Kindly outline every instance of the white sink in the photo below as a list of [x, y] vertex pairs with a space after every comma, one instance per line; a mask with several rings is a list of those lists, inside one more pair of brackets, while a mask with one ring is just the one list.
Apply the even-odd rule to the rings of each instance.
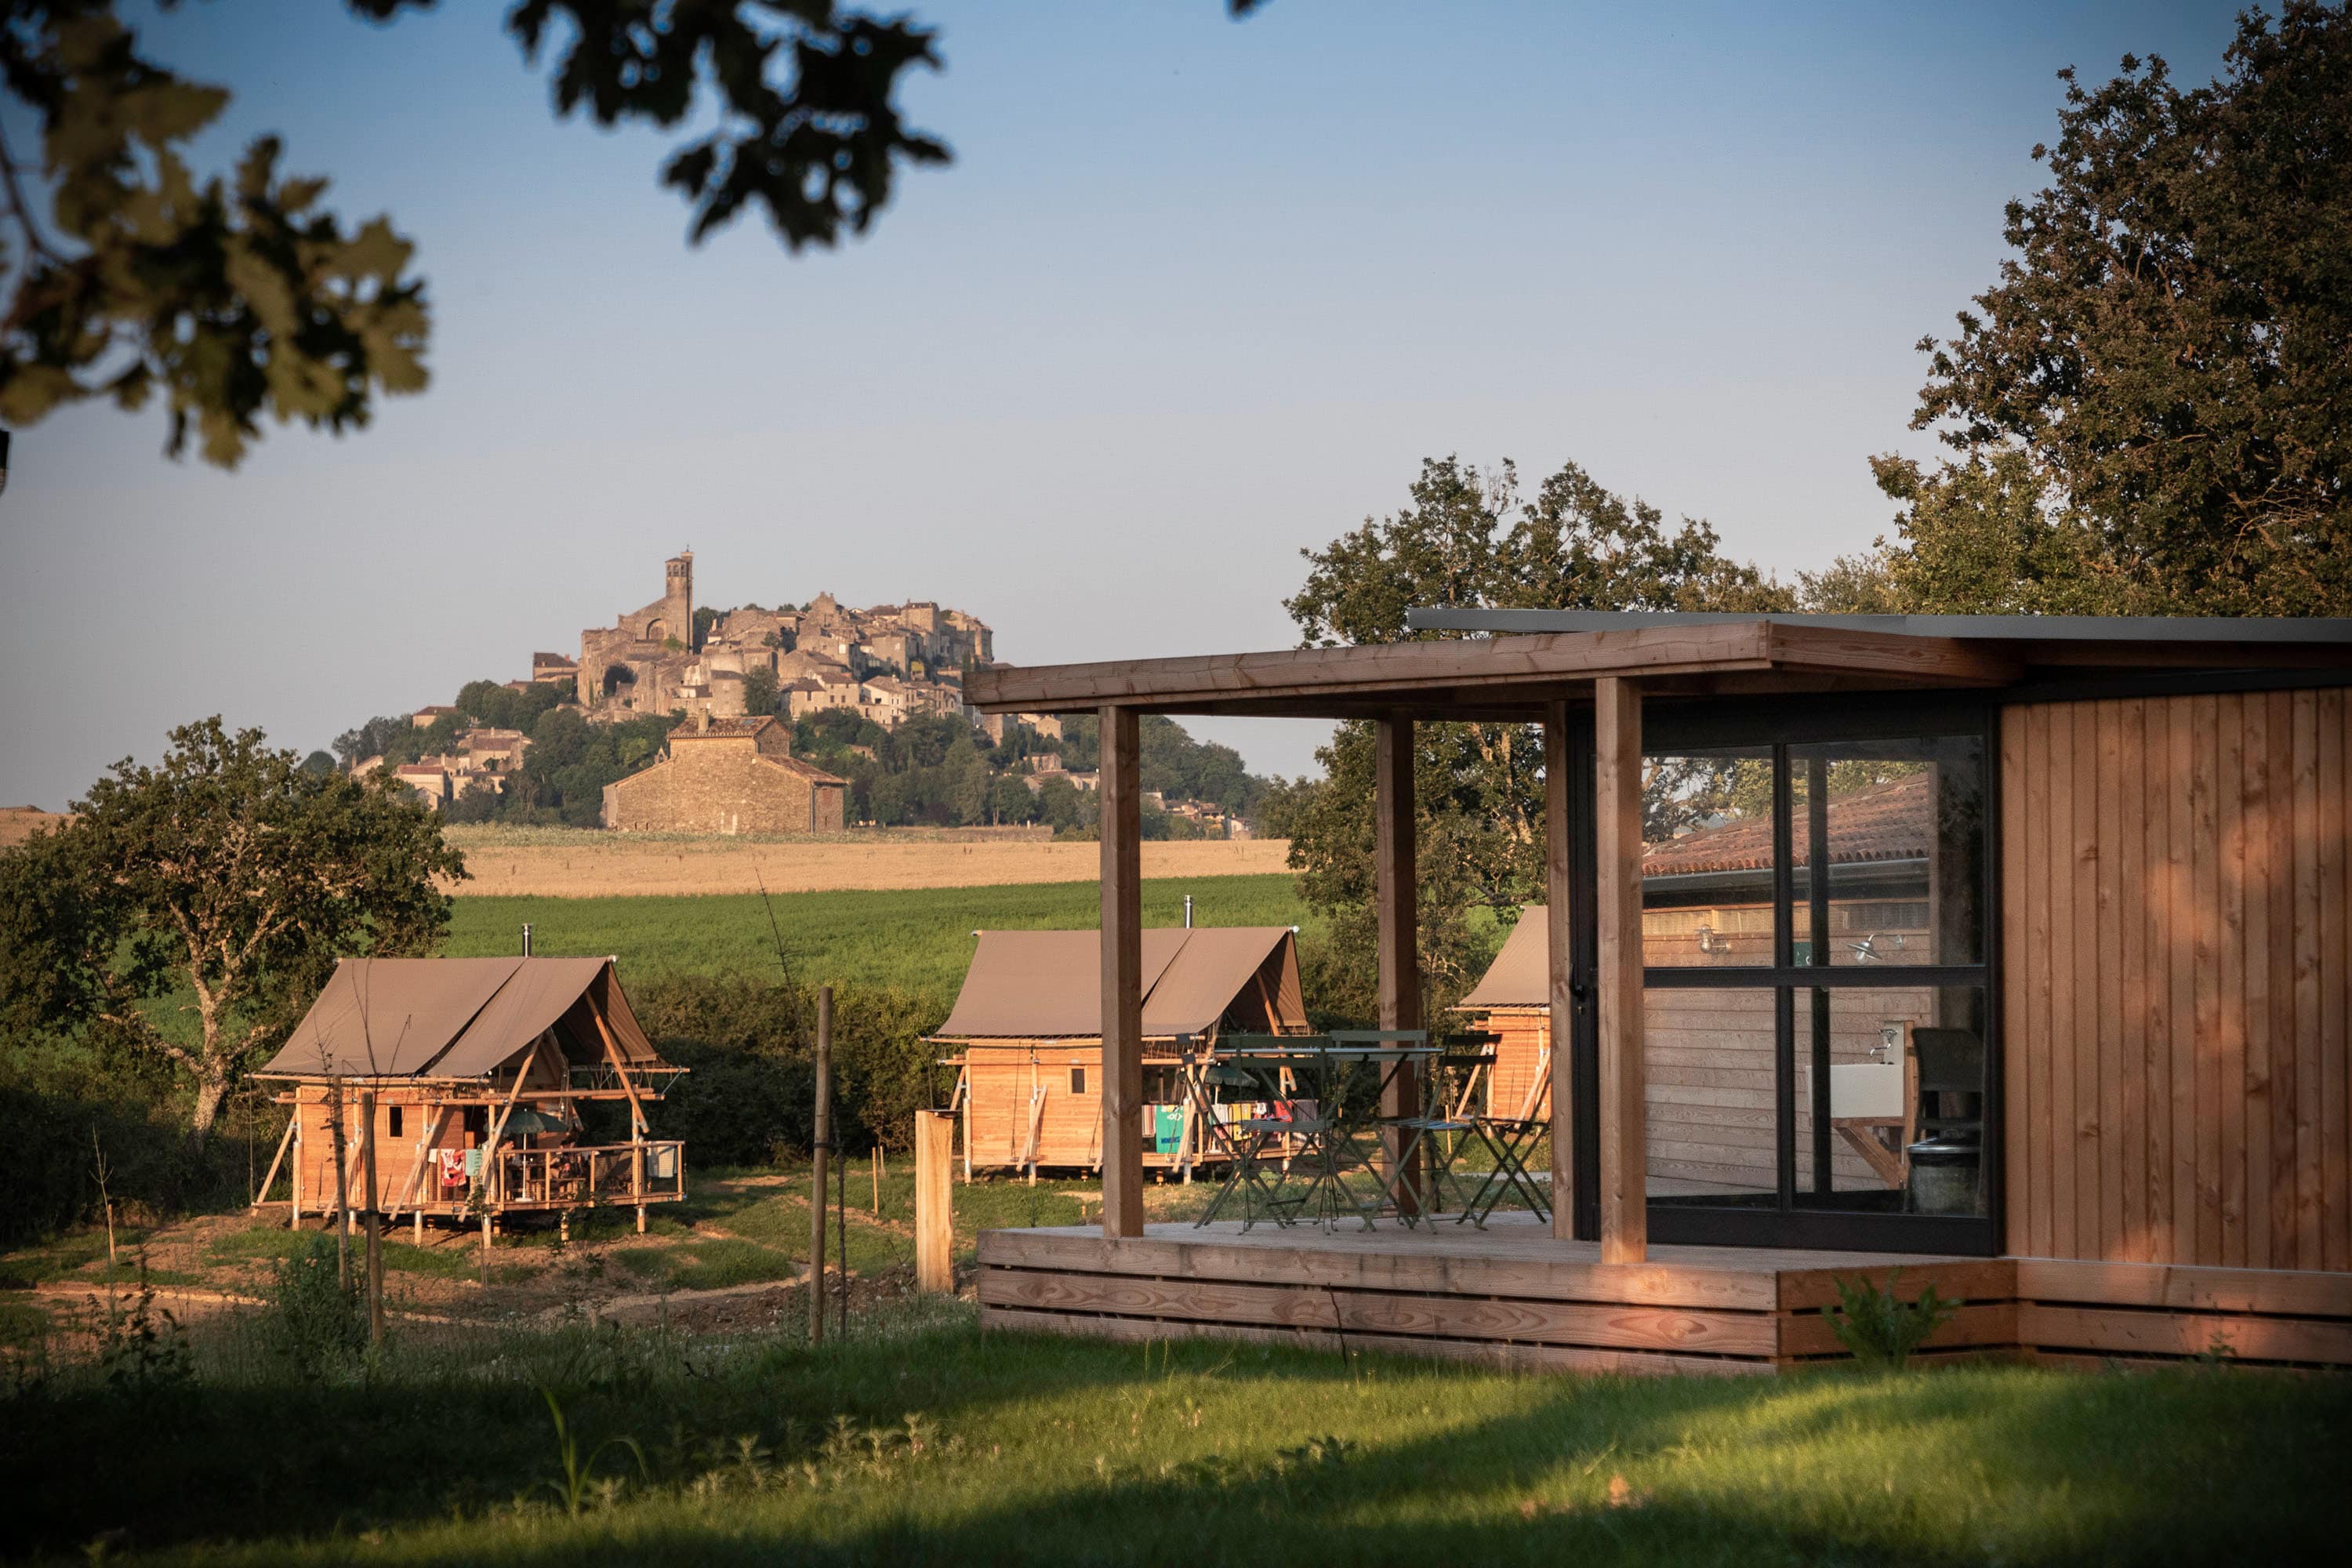
[[1862, 1062], [1830, 1066], [1831, 1113], [1834, 1119], [1863, 1118], [1898, 1120], [1904, 1115], [1902, 1104], [1904, 1072], [1901, 1063]]

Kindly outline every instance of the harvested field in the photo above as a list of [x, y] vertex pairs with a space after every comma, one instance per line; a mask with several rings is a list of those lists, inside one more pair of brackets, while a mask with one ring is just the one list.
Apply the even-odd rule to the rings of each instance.
[[[451, 890], [461, 896], [519, 896], [583, 899], [636, 895], [740, 894], [811, 891], [903, 889], [1063, 883], [1091, 879], [1098, 873], [1099, 847], [1093, 843], [1021, 837], [908, 837], [878, 832], [798, 839], [635, 836], [579, 831], [559, 837], [551, 831], [512, 836], [460, 829], [449, 833], [465, 856], [471, 877]], [[1286, 839], [1154, 841], [1142, 846], [1143, 876], [1158, 879], [1286, 873]]]
[[68, 820], [66, 815], [45, 812], [33, 805], [0, 807], [0, 850], [21, 843], [37, 832]]

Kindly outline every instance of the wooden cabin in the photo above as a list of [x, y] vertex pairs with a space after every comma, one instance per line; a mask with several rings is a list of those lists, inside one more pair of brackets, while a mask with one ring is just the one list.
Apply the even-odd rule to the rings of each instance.
[[[1093, 931], [984, 931], [950, 1016], [931, 1039], [961, 1049], [948, 1063], [960, 1073], [951, 1104], [959, 1112], [967, 1176], [973, 1169], [1099, 1169], [1103, 1156], [1100, 933]], [[1246, 1108], [1212, 1105], [1198, 1088], [1224, 1035], [1307, 1034], [1294, 934], [1287, 927], [1154, 929], [1143, 932], [1143, 1092], [1137, 1124], [1145, 1165], [1184, 1172], [1227, 1157], [1209, 1118], [1243, 1115]]]
[[[1710, 1371], [1803, 1364], [1840, 1354], [1817, 1310], [1858, 1278], [1968, 1300], [1926, 1344], [1929, 1353], [2163, 1361], [2225, 1348], [2244, 1363], [2352, 1367], [2352, 620], [1628, 614], [1435, 607], [1409, 612], [1415, 641], [973, 671], [969, 698], [980, 712], [1087, 712], [1102, 731], [1102, 891], [1114, 1060], [1142, 1050], [1128, 1026], [1139, 942], [1138, 726], [1143, 715], [1349, 719], [1370, 727], [1379, 1025], [1423, 1027], [1416, 926], [1418, 723], [1522, 724], [1542, 739], [1548, 921], [1525, 922], [1476, 999], [1507, 1036], [1549, 1012], [1550, 1216], [1324, 1237], [1303, 1227], [1144, 1225], [1135, 1118], [1107, 1107], [1100, 1227], [984, 1234], [977, 1284], [984, 1324], [1125, 1337], [1275, 1334], [1544, 1367]], [[1398, 1081], [1379, 1110], [1402, 1121], [1419, 1110], [1415, 1086]], [[1489, 1102], [1508, 1112], [1526, 1090], [1507, 1073]]]
[[[663, 1061], [633, 1014], [610, 958], [509, 957], [505, 958], [344, 959], [280, 1052], [257, 1076], [288, 1085], [278, 1100], [294, 1113], [261, 1190], [266, 1199], [282, 1164], [290, 1172], [289, 1223], [365, 1208], [364, 1156], [373, 1135], [379, 1212], [423, 1228], [428, 1218], [492, 1224], [506, 1215], [618, 1205], [634, 1207], [642, 1231], [647, 1205], [681, 1200], [686, 1190], [683, 1142], [652, 1138], [646, 1110], [684, 1070]], [[626, 1142], [588, 1142], [582, 1110], [602, 1100], [626, 1106]]]

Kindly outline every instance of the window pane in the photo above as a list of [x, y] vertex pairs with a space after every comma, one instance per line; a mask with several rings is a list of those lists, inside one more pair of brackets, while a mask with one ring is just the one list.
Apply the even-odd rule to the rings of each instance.
[[1654, 1202], [1778, 1205], [1775, 1098], [1775, 992], [1769, 988], [1744, 988], [1649, 989], [1645, 992], [1645, 1104], [1648, 1196]]
[[[1896, 1213], [1984, 1215], [1984, 992], [1978, 986], [1801, 989], [1796, 994], [1798, 1203], [1802, 1206]], [[1815, 1161], [1815, 1068], [1826, 1058], [1830, 1147], [1828, 1191], [1821, 1190]]]
[[[1983, 744], [1977, 736], [1794, 747], [1791, 752], [1793, 852], [1799, 963], [1815, 962], [1810, 905], [1815, 835], [1826, 832], [1829, 904], [1827, 928], [1822, 938], [1832, 965], [1975, 963], [1982, 961], [1985, 799]], [[1812, 809], [1817, 791], [1826, 810]]]
[[1644, 758], [1643, 915], [1645, 964], [1654, 966], [1769, 965], [1773, 962], [1774, 927], [1772, 901], [1772, 769], [1769, 749], [1659, 754]]

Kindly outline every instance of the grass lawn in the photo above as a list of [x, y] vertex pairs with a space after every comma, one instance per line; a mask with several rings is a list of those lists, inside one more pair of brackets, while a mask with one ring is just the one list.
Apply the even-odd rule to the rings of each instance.
[[[894, 986], [951, 1000], [971, 961], [978, 929], [1092, 928], [1099, 922], [1099, 889], [1089, 881], [992, 887], [775, 894], [772, 911], [796, 979], [845, 986]], [[759, 896], [709, 896], [578, 899], [485, 896], [457, 899], [444, 952], [456, 957], [517, 952], [521, 923], [531, 922], [535, 953], [618, 955], [624, 978], [650, 972], [773, 974], [777, 961], [768, 907]], [[1195, 897], [1195, 921], [1204, 925], [1307, 925], [1312, 918], [1287, 875], [1152, 880], [1142, 884], [1146, 924], [1180, 925], [1185, 894]]]
[[[1776, 1380], [1517, 1377], [1368, 1357], [1200, 1342], [1149, 1348], [978, 1333], [964, 1306], [912, 1302], [856, 1322], [849, 1341], [814, 1351], [787, 1334], [698, 1341], [646, 1331], [477, 1331], [467, 1339], [404, 1339], [373, 1370], [296, 1379], [238, 1342], [201, 1347], [199, 1384], [138, 1390], [75, 1373], [15, 1394], [0, 1416], [0, 1464], [16, 1500], [0, 1518], [0, 1552], [74, 1554], [102, 1537], [115, 1552], [205, 1563], [1907, 1563], [2323, 1560], [2336, 1535], [2352, 1394], [2345, 1381], [2197, 1369], [2150, 1376], [1961, 1366], [1887, 1378], [1824, 1372]], [[542, 1386], [560, 1399], [586, 1469], [572, 1511]]]

